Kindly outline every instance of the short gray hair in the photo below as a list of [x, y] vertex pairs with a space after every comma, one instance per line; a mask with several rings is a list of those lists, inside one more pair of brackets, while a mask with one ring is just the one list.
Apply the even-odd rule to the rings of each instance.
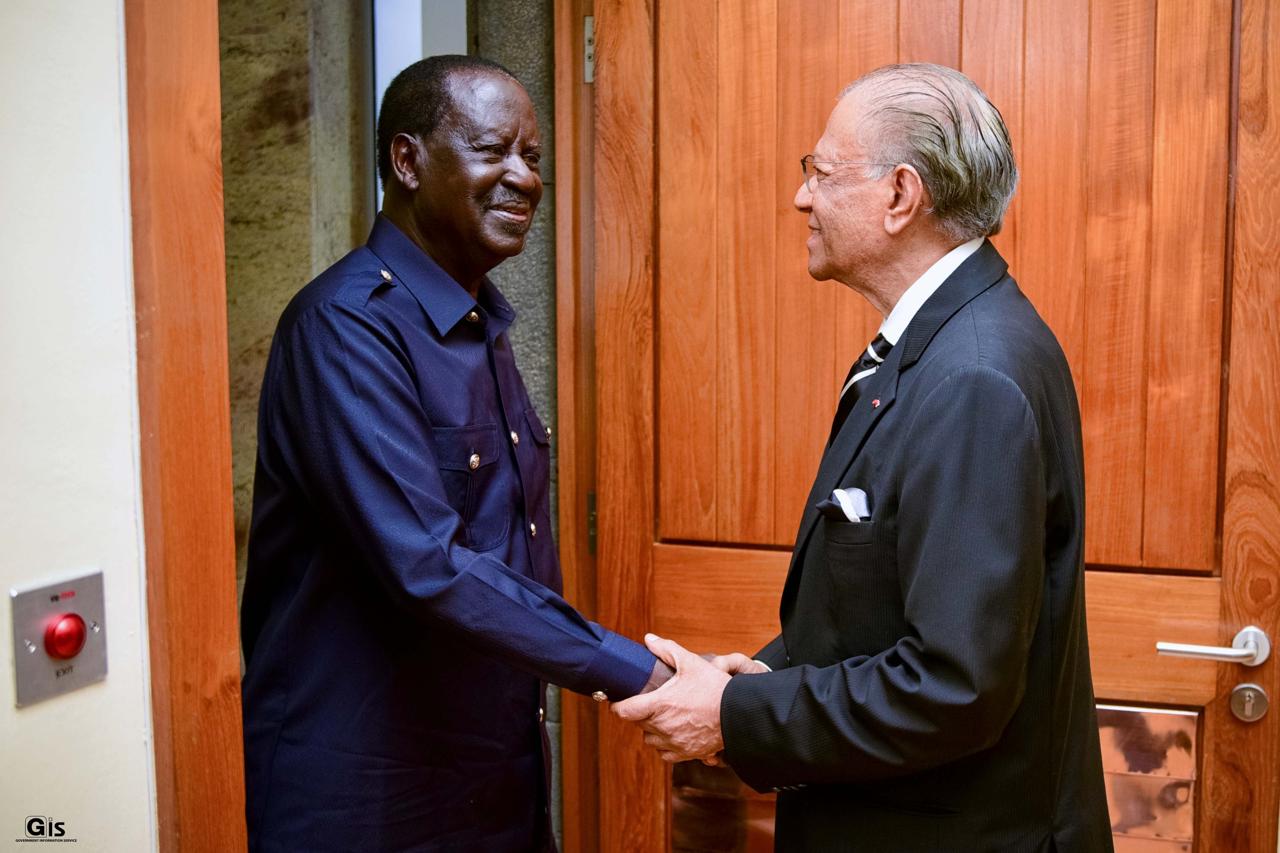
[[953, 69], [927, 62], [884, 66], [854, 81], [841, 93], [841, 98], [855, 91], [865, 95], [865, 116], [870, 125], [862, 141], [868, 146], [869, 159], [881, 164], [872, 168], [870, 178], [881, 178], [898, 163], [909, 164], [918, 172], [931, 198], [939, 226], [950, 237], [961, 242], [998, 233], [1019, 179], [1009, 134], [998, 109], [969, 77]]

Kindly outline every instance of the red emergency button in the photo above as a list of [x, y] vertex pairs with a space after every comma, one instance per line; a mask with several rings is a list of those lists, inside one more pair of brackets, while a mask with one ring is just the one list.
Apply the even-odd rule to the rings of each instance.
[[57, 617], [50, 622], [45, 632], [44, 643], [46, 651], [51, 657], [59, 659], [69, 659], [74, 657], [83, 649], [87, 635], [85, 621], [76, 613], [69, 613]]

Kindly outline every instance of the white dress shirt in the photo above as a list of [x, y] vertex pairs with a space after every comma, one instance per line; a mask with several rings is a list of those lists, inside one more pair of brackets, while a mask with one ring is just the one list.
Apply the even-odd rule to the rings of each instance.
[[955, 247], [932, 265], [904, 292], [880, 327], [879, 332], [891, 345], [896, 345], [915, 315], [924, 304], [964, 261], [981, 247], [986, 238], [978, 237]]

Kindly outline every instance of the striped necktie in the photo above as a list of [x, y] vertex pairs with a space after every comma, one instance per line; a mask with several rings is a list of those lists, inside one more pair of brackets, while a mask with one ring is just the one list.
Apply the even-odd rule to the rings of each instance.
[[880, 365], [888, 355], [893, 346], [881, 334], [877, 334], [857, 361], [852, 365], [842, 388], [840, 400], [833, 421], [827, 444], [828, 448], [834, 441], [849, 413], [856, 403], [867, 379], [874, 375]]

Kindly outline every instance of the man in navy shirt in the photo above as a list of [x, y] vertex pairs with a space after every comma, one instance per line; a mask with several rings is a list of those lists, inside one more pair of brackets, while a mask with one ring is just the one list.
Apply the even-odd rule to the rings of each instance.
[[275, 335], [262, 389], [253, 518], [242, 618], [247, 813], [251, 849], [264, 851], [403, 850], [553, 850], [548, 817], [548, 758], [543, 723], [545, 682], [613, 701], [653, 688], [671, 673], [644, 648], [589, 621], [563, 600], [548, 495], [550, 434], [529, 402], [506, 334], [515, 314], [485, 273], [521, 250], [542, 191], [537, 124], [528, 94], [506, 69], [475, 57], [435, 57], [406, 68], [386, 91], [378, 126], [378, 155], [386, 202], [367, 242], [308, 284], [286, 308]]

